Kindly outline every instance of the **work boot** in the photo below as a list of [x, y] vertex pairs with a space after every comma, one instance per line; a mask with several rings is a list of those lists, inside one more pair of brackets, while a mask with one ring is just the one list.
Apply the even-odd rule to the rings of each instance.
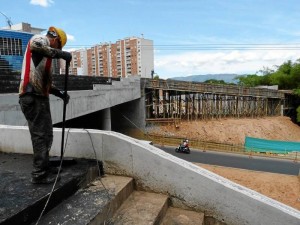
[[[31, 183], [36, 184], [49, 184], [54, 183], [56, 179], [56, 175], [53, 174], [49, 174], [48, 176], [40, 178], [35, 178], [34, 176], [31, 180]], [[58, 176], [57, 179], [58, 182], [60, 180], [60, 176]]]
[[[48, 172], [51, 174], [58, 174], [59, 168], [60, 167], [49, 167]], [[63, 169], [61, 167], [60, 172], [61, 174], [63, 170]]]

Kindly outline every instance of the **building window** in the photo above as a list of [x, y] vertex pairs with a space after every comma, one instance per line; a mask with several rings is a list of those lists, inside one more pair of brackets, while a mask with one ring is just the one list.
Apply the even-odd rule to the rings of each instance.
[[0, 37], [0, 55], [16, 55], [21, 56], [23, 55], [22, 48], [22, 43], [21, 39], [13, 38]]

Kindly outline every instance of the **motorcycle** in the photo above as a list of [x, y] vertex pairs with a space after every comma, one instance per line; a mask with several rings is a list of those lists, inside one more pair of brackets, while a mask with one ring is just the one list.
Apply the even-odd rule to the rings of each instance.
[[186, 145], [180, 144], [176, 149], [175, 147], [175, 152], [182, 153], [190, 154], [190, 149], [188, 145]]

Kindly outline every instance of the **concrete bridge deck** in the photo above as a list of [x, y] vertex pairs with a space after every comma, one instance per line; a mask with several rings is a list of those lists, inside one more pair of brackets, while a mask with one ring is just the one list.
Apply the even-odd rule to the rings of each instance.
[[[136, 77], [129, 77], [131, 78], [122, 79], [122, 81], [112, 81], [112, 85], [98, 84], [93, 84], [93, 90], [89, 90], [69, 91], [70, 100], [66, 110], [66, 120], [72, 119], [96, 112], [103, 110], [102, 117], [98, 120], [102, 120], [104, 125], [102, 127], [107, 130], [110, 130], [111, 126], [111, 115], [110, 110], [114, 107], [125, 103], [134, 102], [132, 108], [138, 111], [133, 114], [134, 110], [131, 110], [127, 116], [135, 118], [143, 124], [145, 120], [143, 113], [139, 113], [139, 102], [141, 97], [140, 84], [140, 78]], [[18, 94], [14, 93], [8, 93], [4, 94], [0, 94], [0, 124], [13, 125], [25, 125], [26, 121], [21, 111], [18, 101]], [[63, 107], [63, 101], [55, 96], [50, 95], [50, 104], [53, 124], [59, 123], [62, 121]]]
[[[249, 88], [232, 85], [215, 85], [196, 82], [189, 82], [169, 80], [157, 80], [135, 77], [123, 78], [119, 81], [109, 78], [97, 81], [95, 77], [88, 77], [72, 76], [72, 85], [70, 89], [75, 91], [68, 91], [71, 98], [67, 108], [66, 120], [70, 120], [101, 111], [94, 119], [101, 125], [96, 128], [111, 130], [113, 120], [118, 122], [114, 124], [122, 124], [122, 120], [117, 121], [121, 114], [125, 115], [139, 127], [143, 129], [146, 123], [146, 119], [167, 118], [196, 119], [206, 119], [228, 117], [257, 117], [266, 116], [283, 115], [285, 93], [280, 91], [263, 88]], [[0, 124], [15, 125], [25, 125], [26, 122], [18, 104], [18, 97], [16, 93], [7, 93], [5, 94], [0, 94]], [[61, 100], [51, 95], [51, 109], [53, 124], [59, 124], [62, 120], [62, 116], [63, 104]], [[0, 88], [4, 88], [7, 83], [9, 90], [15, 90], [19, 81], [17, 75], [12, 75], [11, 81], [4, 75]], [[63, 86], [62, 76], [56, 76], [56, 82], [59, 87]], [[123, 112], [112, 119], [114, 112]], [[102, 84], [92, 84], [96, 82], [104, 83]], [[79, 88], [85, 88], [91, 90], [83, 90]], [[82, 86], [79, 84], [82, 80]]]

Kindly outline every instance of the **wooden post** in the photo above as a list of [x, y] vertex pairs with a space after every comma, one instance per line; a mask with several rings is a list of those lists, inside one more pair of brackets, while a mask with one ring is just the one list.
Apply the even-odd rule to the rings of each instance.
[[[297, 159], [298, 161], [297, 156], [298, 152], [296, 150], [296, 154], [294, 162], [297, 163]], [[300, 174], [300, 168], [299, 170], [299, 176]]]
[[250, 150], [249, 158], [253, 158], [252, 155], [252, 150]]

